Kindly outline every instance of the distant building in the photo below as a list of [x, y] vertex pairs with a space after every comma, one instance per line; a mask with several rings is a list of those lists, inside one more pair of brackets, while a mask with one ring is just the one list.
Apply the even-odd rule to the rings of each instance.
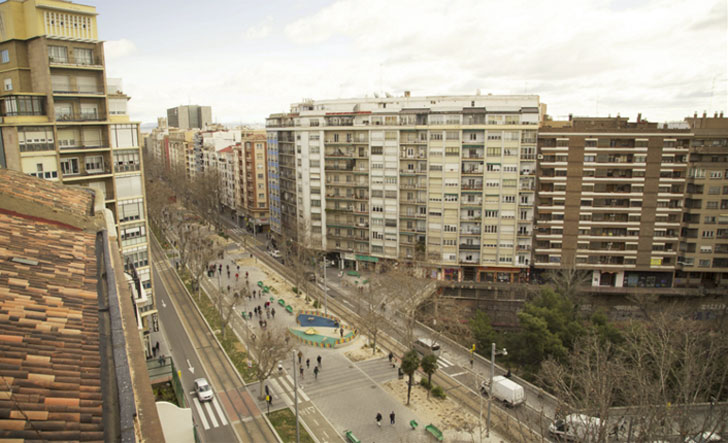
[[139, 281], [130, 286], [116, 238], [115, 220], [106, 207], [103, 193], [81, 186], [67, 186], [6, 169], [0, 169], [0, 328], [0, 354], [4, 362], [0, 366], [0, 417], [0, 439], [16, 441], [163, 441], [163, 436], [147, 370], [143, 341], [140, 336], [141, 318], [135, 302], [147, 296]]
[[167, 122], [169, 127], [183, 129], [204, 129], [212, 123], [212, 114], [210, 106], [184, 105], [167, 109]]
[[0, 102], [0, 166], [48, 180], [86, 187], [95, 190], [98, 200], [114, 214], [114, 220], [126, 266], [135, 268], [147, 293], [145, 301], [138, 300], [144, 330], [148, 330], [156, 317], [148, 245], [144, 183], [139, 142], [139, 124], [130, 120], [126, 112], [128, 97], [123, 93], [120, 80], [105, 78], [104, 47], [98, 36], [96, 8], [61, 0], [12, 0], [0, 4], [0, 80], [4, 84]]

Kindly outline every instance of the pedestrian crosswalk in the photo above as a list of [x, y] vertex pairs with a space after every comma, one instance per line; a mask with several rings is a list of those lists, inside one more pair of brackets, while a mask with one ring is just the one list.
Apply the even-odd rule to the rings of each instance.
[[[290, 375], [286, 375], [275, 378], [271, 378], [264, 383], [267, 385], [273, 400], [273, 402], [283, 400], [287, 406], [293, 406], [295, 397], [294, 392], [294, 381]], [[298, 386], [298, 399], [299, 403], [304, 402], [308, 402], [310, 399], [306, 393]]]
[[214, 397], [211, 401], [200, 403], [197, 397], [193, 397], [193, 404], [199, 418], [204, 429], [207, 430], [221, 426], [228, 426], [228, 421], [224, 414], [216, 397]]
[[454, 363], [451, 362], [441, 357], [439, 357], [437, 361], [438, 365], [441, 369], [445, 369], [454, 366]]

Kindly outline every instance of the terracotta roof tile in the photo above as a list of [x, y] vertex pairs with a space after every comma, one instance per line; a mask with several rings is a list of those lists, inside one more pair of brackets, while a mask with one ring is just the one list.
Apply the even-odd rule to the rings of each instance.
[[[6, 383], [0, 382], [0, 439], [99, 441], [104, 440], [103, 409], [100, 371], [99, 332], [95, 244], [96, 234], [43, 218], [26, 217], [17, 207], [8, 212], [3, 204], [7, 196], [46, 206], [55, 213], [70, 212], [83, 217], [90, 216], [94, 195], [84, 190], [67, 187], [0, 169], [0, 378]], [[14, 261], [13, 257], [34, 261], [36, 265]]]

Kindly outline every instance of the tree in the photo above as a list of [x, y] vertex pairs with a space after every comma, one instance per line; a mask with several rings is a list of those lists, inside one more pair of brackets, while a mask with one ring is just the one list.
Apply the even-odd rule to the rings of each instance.
[[438, 356], [434, 354], [427, 354], [421, 361], [421, 367], [424, 373], [428, 375], [428, 385], [429, 387], [427, 396], [429, 397], [432, 386], [431, 381], [432, 376], [436, 371], [438, 367], [437, 362]]
[[483, 310], [478, 310], [469, 322], [470, 330], [476, 345], [476, 349], [490, 349], [491, 343], [496, 342], [496, 333], [492, 327], [488, 316]]
[[550, 270], [545, 273], [545, 277], [546, 283], [551, 285], [556, 293], [560, 294], [565, 297], [573, 303], [573, 309], [577, 312], [582, 303], [583, 297], [580, 287], [588, 286], [591, 281], [590, 271], [578, 270], [574, 264], [566, 264], [562, 268]]
[[361, 318], [362, 327], [366, 332], [369, 338], [372, 349], [372, 353], [375, 354], [378, 334], [382, 327], [387, 321], [385, 314], [385, 309], [384, 300], [386, 300], [386, 292], [377, 289], [379, 286], [370, 284], [366, 291], [362, 291], [367, 295], [363, 298], [364, 304], [364, 311], [360, 318]]
[[410, 350], [403, 356], [402, 361], [401, 368], [404, 373], [408, 375], [407, 405], [409, 405], [410, 401], [410, 397], [413, 378], [415, 372], [418, 368], [420, 364], [420, 359], [418, 353], [414, 350]]
[[268, 328], [262, 329], [257, 337], [251, 337], [249, 349], [257, 361], [257, 365], [255, 369], [257, 378], [259, 382], [259, 398], [263, 400], [263, 382], [272, 375], [281, 361], [289, 355], [293, 345], [286, 340], [287, 329], [280, 327], [269, 326]]

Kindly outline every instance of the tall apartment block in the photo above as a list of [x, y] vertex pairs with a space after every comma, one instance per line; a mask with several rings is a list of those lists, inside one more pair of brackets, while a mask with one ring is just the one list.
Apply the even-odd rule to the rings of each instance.
[[121, 83], [105, 77], [103, 44], [98, 38], [95, 8], [60, 0], [8, 0], [0, 5], [0, 75], [3, 85], [0, 101], [0, 166], [49, 180], [92, 188], [104, 206], [113, 213], [127, 272], [136, 271], [144, 289], [135, 299], [142, 329], [147, 330], [156, 317], [149, 259], [144, 187], [142, 174], [138, 123], [130, 122], [126, 112], [127, 97], [121, 91]]
[[186, 105], [167, 109], [167, 122], [169, 127], [181, 129], [204, 129], [212, 123], [212, 115], [210, 106]]
[[728, 286], [728, 119], [721, 114], [710, 117], [696, 115], [686, 121], [693, 135], [690, 145], [689, 163], [684, 210], [681, 227], [678, 261], [678, 270], [675, 275], [674, 288], [700, 288], [702, 292], [722, 291], [723, 294]]
[[433, 278], [512, 282], [527, 276], [530, 263], [536, 164], [536, 145], [540, 108], [538, 96], [457, 96], [411, 97], [406, 92], [404, 97], [313, 101], [292, 104], [291, 113], [271, 115], [267, 120], [271, 231], [281, 241], [289, 238], [336, 255], [342, 268], [373, 269], [382, 261], [393, 260], [416, 263]]
[[671, 288], [678, 261], [684, 192], [686, 185], [691, 135], [689, 129], [671, 129], [641, 120], [629, 123], [627, 118], [574, 118], [564, 122], [545, 122], [539, 130], [538, 155], [539, 160], [534, 265], [539, 269], [569, 267], [592, 271], [592, 286], [607, 292], [612, 288]]
[[249, 230], [256, 233], [267, 231], [269, 223], [267, 156], [267, 141], [265, 131], [243, 131], [241, 143], [235, 146], [235, 177], [238, 182], [236, 187], [235, 206], [238, 223], [244, 226]]

